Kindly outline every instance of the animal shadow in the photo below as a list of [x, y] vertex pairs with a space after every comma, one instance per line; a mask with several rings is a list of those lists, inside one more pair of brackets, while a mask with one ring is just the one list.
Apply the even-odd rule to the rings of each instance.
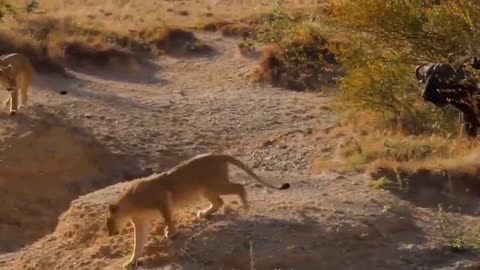
[[376, 258], [380, 256], [386, 258], [402, 258], [419, 266], [446, 265], [455, 260], [475, 257], [471, 254], [445, 256], [446, 250], [423, 248], [402, 249], [399, 244], [407, 241], [416, 247], [422, 245], [426, 240], [423, 230], [417, 227], [409, 213], [402, 214], [400, 226], [398, 220], [389, 221], [393, 216], [378, 216], [365, 221], [364, 226], [339, 226], [333, 229], [332, 225], [325, 224], [316, 217], [304, 213], [294, 220], [288, 220], [256, 216], [250, 219], [236, 215], [225, 217], [215, 217], [208, 221], [199, 221], [189, 225], [192, 229], [185, 229], [177, 239], [163, 241], [162, 252], [168, 249], [173, 251], [167, 255], [160, 255], [159, 247], [151, 248], [147, 259], [143, 259], [141, 269], [157, 269], [162, 267], [176, 265], [183, 269], [229, 269], [250, 270], [253, 264], [256, 269], [369, 269], [411, 269], [409, 263], [400, 268], [393, 259], [380, 262]]

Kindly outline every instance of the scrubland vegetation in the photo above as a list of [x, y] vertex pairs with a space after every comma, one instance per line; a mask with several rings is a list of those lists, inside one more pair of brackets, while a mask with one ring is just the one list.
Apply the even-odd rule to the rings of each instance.
[[168, 25], [160, 19], [155, 19], [133, 28], [126, 28], [114, 20], [112, 12], [100, 10], [100, 15], [76, 14], [58, 12], [58, 16], [51, 12], [47, 15], [35, 6], [25, 8], [4, 3], [1, 15], [3, 22], [0, 29], [0, 54], [14, 51], [26, 54], [31, 58], [34, 65], [39, 71], [50, 71], [64, 73], [64, 66], [93, 65], [113, 65], [127, 61], [134, 63], [142, 57], [151, 57], [163, 54], [183, 55], [210, 52], [211, 48], [197, 39], [191, 32], [177, 27]]
[[377, 0], [357, 1], [344, 0], [340, 1], [326, 1], [310, 10], [287, 9], [283, 1], [277, 1], [271, 10], [227, 20], [219, 19], [210, 11], [192, 25], [167, 25], [160, 15], [131, 28], [121, 27], [110, 20], [114, 17], [129, 16], [100, 10], [100, 15], [78, 15], [66, 14], [45, 16], [35, 5], [22, 9], [4, 2], [0, 14], [4, 22], [0, 30], [0, 52], [18, 51], [29, 55], [39, 71], [62, 71], [64, 66], [75, 65], [89, 60], [96, 65], [105, 65], [115, 60], [137, 61], [142, 56], [156, 56], [163, 53], [176, 55], [209, 52], [214, 50], [196, 38], [190, 30], [220, 31], [223, 35], [240, 37], [239, 48], [245, 55], [258, 50], [263, 54], [252, 80], [294, 90], [315, 91], [337, 83], [338, 87], [335, 107], [347, 118], [331, 131], [331, 136], [347, 138], [338, 151], [347, 170], [361, 170], [372, 161], [379, 159], [399, 161], [422, 160], [433, 158], [451, 158], [474, 150], [476, 143], [467, 141], [461, 132], [458, 112], [452, 109], [439, 109], [422, 101], [419, 95], [421, 86], [414, 76], [415, 65], [428, 62], [454, 62], [466, 56], [473, 56], [479, 51], [478, 36], [479, 7], [472, 1], [436, 1], [422, 0], [384, 1]]
[[[252, 20], [239, 20], [233, 23], [224, 23], [217, 27], [209, 25], [209, 29], [217, 29], [228, 35], [235, 33], [244, 39], [240, 47], [245, 50], [259, 45], [263, 45], [263, 54], [254, 79], [289, 89], [314, 91], [327, 88], [332, 83], [337, 83], [334, 108], [344, 116], [339, 125], [330, 131], [331, 138], [341, 138], [337, 148], [337, 160], [317, 160], [312, 163], [313, 171], [331, 170], [364, 172], [372, 162], [377, 161], [394, 170], [403, 163], [410, 164], [401, 168], [414, 179], [419, 167], [430, 171], [435, 176], [435, 170], [449, 171], [455, 174], [469, 174], [474, 178], [478, 175], [471, 164], [467, 170], [456, 161], [478, 150], [477, 141], [468, 140], [462, 132], [460, 113], [452, 108], [439, 109], [421, 99], [420, 94], [422, 86], [415, 77], [415, 65], [432, 62], [442, 62], [457, 65], [469, 57], [477, 56], [480, 49], [477, 41], [480, 33], [478, 28], [480, 9], [474, 2], [465, 0], [457, 1], [382, 1], [378, 0], [356, 1], [325, 1], [318, 8], [307, 11], [288, 9], [278, 0], [272, 12]], [[479, 71], [470, 70], [476, 77]], [[465, 184], [471, 187], [475, 181]], [[369, 169], [375, 170], [375, 163]]]
[[[452, 109], [439, 109], [421, 100], [419, 94], [421, 86], [414, 76], [415, 65], [428, 62], [455, 62], [466, 56], [474, 56], [480, 50], [477, 40], [480, 33], [476, 26], [480, 19], [480, 8], [472, 1], [465, 0], [455, 1], [414, 0], [392, 1], [375, 0], [357, 1], [343, 0], [339, 1], [326, 1], [310, 10], [287, 9], [283, 1], [277, 1], [271, 10], [227, 20], [217, 18], [208, 8], [200, 19], [189, 25], [168, 25], [159, 14], [147, 16], [149, 20], [142, 20], [132, 29], [111, 22], [131, 15], [122, 13], [116, 14], [102, 9], [97, 15], [60, 14], [62, 16], [44, 15], [37, 6], [20, 7], [2, 2], [0, 12], [3, 22], [0, 31], [0, 53], [16, 51], [29, 55], [39, 71], [62, 71], [64, 67], [91, 60], [91, 64], [105, 65], [115, 61], [138, 61], [144, 56], [153, 57], [163, 53], [178, 55], [212, 52], [212, 48], [195, 37], [191, 30], [220, 31], [224, 36], [240, 37], [239, 48], [245, 55], [259, 50], [262, 56], [252, 80], [299, 91], [316, 91], [337, 83], [335, 108], [346, 118], [330, 132], [330, 136], [345, 138], [338, 148], [343, 170], [363, 171], [370, 162], [381, 159], [403, 162], [455, 157], [475, 150], [476, 142], [467, 141], [461, 132], [458, 112]], [[190, 13], [170, 10], [186, 17]], [[325, 163], [318, 160], [314, 165]]]
[[[458, 111], [448, 107], [440, 109], [422, 100], [420, 93], [423, 86], [415, 77], [415, 65], [431, 62], [459, 63], [466, 57], [480, 53], [479, 37], [480, 7], [472, 0], [324, 0], [299, 8], [291, 1], [264, 1], [229, 10], [229, 1], [137, 1], [134, 8], [133, 1], [113, 0], [101, 5], [92, 1], [46, 1], [26, 6], [24, 1], [0, 1], [0, 54], [18, 52], [29, 56], [38, 72], [67, 73], [82, 66], [95, 67], [109, 71], [117, 67], [131, 68], [167, 55], [157, 78], [124, 83], [120, 75], [108, 82], [90, 81], [96, 88], [77, 83], [84, 93], [81, 102], [58, 101], [59, 107], [71, 102], [74, 118], [87, 118], [105, 141], [116, 147], [113, 137], [118, 135], [128, 154], [139, 156], [151, 172], [153, 162], [162, 170], [196, 151], [233, 148], [259, 170], [300, 174], [296, 191], [287, 195], [298, 204], [285, 203], [283, 195], [262, 205], [272, 213], [281, 208], [289, 214], [303, 208], [315, 214], [327, 212], [333, 216], [359, 216], [359, 226], [353, 227], [355, 243], [372, 239], [377, 242], [378, 232], [362, 232], [365, 217], [380, 216], [389, 211], [385, 205], [381, 215], [364, 205], [389, 204], [395, 208], [398, 201], [372, 198], [380, 188], [402, 196], [433, 190], [434, 196], [419, 196], [429, 203], [443, 200], [447, 195], [480, 196], [478, 140], [470, 140], [463, 134]], [[478, 227], [465, 230], [440, 207], [436, 223], [454, 251], [479, 249]], [[58, 216], [78, 194], [73, 192], [51, 216], [52, 221], [35, 236], [35, 240], [53, 228]], [[315, 221], [310, 232], [295, 224], [291, 231], [302, 231], [312, 243], [324, 236], [311, 237], [321, 226]], [[322, 181], [303, 175], [306, 166], [314, 173], [326, 172]], [[370, 178], [370, 185], [357, 192], [361, 172]], [[126, 241], [121, 248], [117, 245], [110, 259], [119, 259], [127, 248]], [[105, 237], [102, 233], [86, 228], [86, 240]], [[326, 223], [326, 236], [336, 230], [322, 213], [318, 218]], [[96, 255], [102, 260], [111, 255], [103, 245]], [[246, 77], [244, 68], [251, 60], [256, 66]], [[254, 85], [247, 94], [238, 94], [247, 82]], [[262, 116], [248, 125], [245, 114]], [[211, 246], [216, 257], [218, 244], [226, 242], [221, 238]], [[278, 86], [280, 91], [258, 87], [258, 84]], [[313, 109], [304, 99], [317, 105], [316, 99], [326, 102]], [[279, 91], [286, 96], [275, 100], [269, 98]], [[330, 124], [332, 110], [338, 118], [335, 125]], [[317, 129], [310, 127], [318, 124], [317, 118], [327, 123]], [[261, 215], [257, 215], [254, 225], [248, 227], [257, 229]], [[280, 234], [295, 238], [294, 234], [278, 230]], [[312, 244], [312, 258], [320, 257]], [[415, 213], [423, 219], [426, 212], [422, 209]], [[318, 209], [305, 207], [318, 201]], [[265, 196], [256, 194], [256, 200], [261, 201]], [[309, 223], [303, 216], [298, 224]], [[240, 56], [232, 61], [237, 48]], [[195, 97], [193, 91], [206, 91]], [[426, 218], [424, 226], [433, 226]], [[210, 56], [222, 55], [221, 61]], [[235, 230], [234, 237], [244, 237]], [[272, 231], [269, 223], [264, 232]], [[322, 158], [310, 159], [318, 153]], [[298, 260], [305, 264], [303, 254]], [[206, 250], [203, 242], [199, 251]], [[105, 210], [97, 205], [95, 211]]]
[[357, 169], [377, 159], [400, 161], [433, 161], [439, 158], [446, 159], [454, 159], [467, 153], [475, 151], [476, 142], [467, 141], [461, 132], [459, 113], [452, 108], [438, 109], [429, 103], [425, 103], [420, 97], [421, 84], [416, 80], [414, 72], [416, 65], [429, 62], [442, 62], [454, 64], [465, 56], [475, 56], [478, 51], [478, 33], [479, 7], [472, 1], [369, 1], [334, 1], [328, 6], [325, 20], [327, 25], [325, 32], [343, 40], [342, 46], [335, 53], [345, 72], [344, 76], [338, 80], [340, 88], [339, 99], [339, 107], [346, 111], [346, 121], [332, 135], [343, 134], [348, 138], [345, 142], [346, 147], [340, 150], [347, 168]]

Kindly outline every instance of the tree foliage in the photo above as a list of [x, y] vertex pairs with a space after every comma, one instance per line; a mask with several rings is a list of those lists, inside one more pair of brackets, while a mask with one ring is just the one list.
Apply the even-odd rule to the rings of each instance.
[[478, 40], [480, 30], [476, 26], [480, 21], [480, 6], [469, 0], [341, 0], [334, 3], [332, 15], [336, 26], [337, 33], [347, 38], [349, 44], [339, 53], [347, 74], [340, 83], [343, 90], [341, 97], [346, 104], [361, 109], [375, 110], [386, 118], [397, 122], [408, 121], [410, 132], [447, 132], [455, 128], [453, 124], [457, 114], [454, 110], [436, 109], [433, 105], [423, 103], [418, 92], [422, 86], [416, 80], [414, 72], [415, 65], [427, 62], [451, 62], [462, 57], [480, 54], [480, 44]]
[[287, 10], [283, 0], [277, 0], [271, 13], [265, 14], [257, 19], [251, 38], [251, 43], [258, 42], [262, 44], [271, 44], [270, 49], [264, 51], [264, 57], [260, 64], [263, 70], [260, 74], [259, 81], [268, 81], [274, 85], [300, 91], [309, 90], [315, 91], [321, 88], [321, 85], [328, 81], [322, 75], [328, 73], [331, 68], [331, 64], [335, 62], [334, 56], [330, 53], [326, 47], [328, 41], [323, 37], [322, 32], [305, 22], [300, 16], [296, 16]]
[[15, 14], [15, 13], [14, 9], [12, 5], [6, 2], [8, 1], [4, 0], [0, 0], [0, 20], [6, 16], [7, 15], [11, 15]]

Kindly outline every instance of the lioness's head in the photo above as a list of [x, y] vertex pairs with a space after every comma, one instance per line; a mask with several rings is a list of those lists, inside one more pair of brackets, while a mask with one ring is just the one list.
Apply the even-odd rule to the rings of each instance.
[[4, 85], [6, 86], [7, 91], [12, 91], [14, 90], [16, 86], [16, 82], [14, 77], [13, 74], [13, 66], [11, 65], [7, 65], [9, 66], [0, 66], [0, 82]]
[[108, 211], [106, 221], [106, 225], [109, 237], [110, 236], [118, 235], [124, 226], [126, 222], [126, 218], [122, 216], [121, 210], [120, 210], [118, 205], [114, 204], [110, 204], [108, 207]]

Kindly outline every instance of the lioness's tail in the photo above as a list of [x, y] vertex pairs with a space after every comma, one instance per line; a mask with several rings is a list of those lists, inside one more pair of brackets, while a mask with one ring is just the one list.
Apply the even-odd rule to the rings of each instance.
[[253, 171], [240, 161], [229, 155], [223, 155], [226, 160], [230, 163], [238, 167], [248, 173], [249, 175], [262, 184], [271, 188], [282, 190], [288, 189], [291, 185], [289, 183], [285, 183], [278, 187], [268, 183], [263, 180], [253, 172]]

